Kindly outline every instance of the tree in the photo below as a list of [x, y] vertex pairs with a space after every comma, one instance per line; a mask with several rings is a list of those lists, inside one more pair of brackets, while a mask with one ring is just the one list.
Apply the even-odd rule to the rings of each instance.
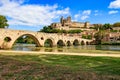
[[68, 33], [73, 33], [71, 34], [77, 33], [81, 33], [82, 31], [83, 30], [79, 30], [75, 29], [77, 30], [69, 30]]
[[17, 43], [24, 43], [31, 44], [35, 44], [35, 41], [29, 36], [23, 36], [19, 38], [18, 38], [16, 42]]
[[82, 38], [87, 39], [92, 39], [92, 35], [84, 35], [83, 33]]
[[50, 26], [44, 26], [43, 29], [42, 29], [39, 31], [38, 32], [53, 33], [73, 33], [71, 34], [77, 33], [81, 33], [83, 31], [81, 30], [69, 30], [69, 31], [62, 29], [60, 29], [62, 30], [53, 28]]
[[99, 30], [101, 31], [97, 32], [94, 36], [96, 44], [101, 44], [102, 40], [105, 36], [105, 31], [103, 30]]
[[101, 24], [94, 24], [94, 29], [99, 31], [99, 29], [100, 31], [103, 25]]
[[9, 25], [6, 23], [8, 22], [5, 16], [0, 15], [0, 28], [8, 28]]
[[107, 30], [108, 29], [112, 30], [112, 28], [111, 24], [107, 23], [103, 25], [102, 30]]
[[99, 31], [100, 30], [108, 30], [108, 29], [112, 30], [112, 25], [108, 23], [103, 24], [105, 25], [99, 24], [94, 24], [94, 29]]
[[120, 27], [120, 22], [117, 22], [113, 24], [113, 27]]

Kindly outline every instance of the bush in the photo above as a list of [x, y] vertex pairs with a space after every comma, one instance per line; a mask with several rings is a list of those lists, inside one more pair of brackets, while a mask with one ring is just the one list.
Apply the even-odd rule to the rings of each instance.
[[92, 39], [92, 36], [90, 35], [82, 35], [82, 38], [87, 39]]
[[83, 31], [81, 30], [68, 30], [70, 31], [65, 30], [55, 29], [50, 26], [44, 26], [43, 29], [42, 29], [39, 31], [38, 32], [53, 33], [71, 33], [72, 34], [77, 33], [81, 33]]

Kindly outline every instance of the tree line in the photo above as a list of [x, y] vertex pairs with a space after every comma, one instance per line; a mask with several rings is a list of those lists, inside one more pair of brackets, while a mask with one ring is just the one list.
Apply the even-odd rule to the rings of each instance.
[[50, 26], [44, 26], [43, 29], [42, 29], [39, 31], [38, 32], [53, 33], [80, 33], [84, 31], [81, 30], [77, 30], [79, 29], [73, 30], [64, 30], [56, 29]]
[[9, 24], [7, 23], [8, 21], [6, 17], [2, 15], [0, 15], [0, 28], [8, 28]]

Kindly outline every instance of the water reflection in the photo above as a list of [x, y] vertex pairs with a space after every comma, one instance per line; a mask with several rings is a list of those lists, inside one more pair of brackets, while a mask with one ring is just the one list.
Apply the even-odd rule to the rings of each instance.
[[120, 51], [120, 45], [86, 45], [76, 46], [62, 47], [51, 47], [53, 48], [47, 47], [35, 47], [35, 45], [33, 44], [29, 45], [31, 44], [27, 45], [29, 44], [18, 44], [14, 45], [15, 46], [11, 49], [13, 50], [22, 51], [34, 51], [49, 52], [80, 52], [80, 50], [109, 50]]
[[120, 51], [120, 45], [99, 45], [94, 48], [97, 50], [115, 50], [113, 51], [117, 50], [115, 51]]
[[[46, 52], [54, 52], [52, 48], [48, 49], [43, 50]], [[39, 49], [39, 51], [40, 51], [40, 50]]]
[[[59, 52], [63, 52], [63, 50], [61, 49], [56, 50]], [[64, 52], [65, 52], [65, 51], [64, 50]]]

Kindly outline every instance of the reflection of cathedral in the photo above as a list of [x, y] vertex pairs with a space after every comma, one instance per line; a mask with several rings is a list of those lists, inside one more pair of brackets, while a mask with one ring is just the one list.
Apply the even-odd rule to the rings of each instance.
[[88, 22], [83, 22], [85, 23], [79, 22], [73, 22], [71, 21], [71, 17], [70, 16], [65, 19], [62, 17], [61, 16], [60, 23], [53, 23], [52, 22], [51, 27], [58, 29], [71, 30], [84, 28], [89, 29], [89, 28], [94, 26], [90, 25], [90, 23]]

